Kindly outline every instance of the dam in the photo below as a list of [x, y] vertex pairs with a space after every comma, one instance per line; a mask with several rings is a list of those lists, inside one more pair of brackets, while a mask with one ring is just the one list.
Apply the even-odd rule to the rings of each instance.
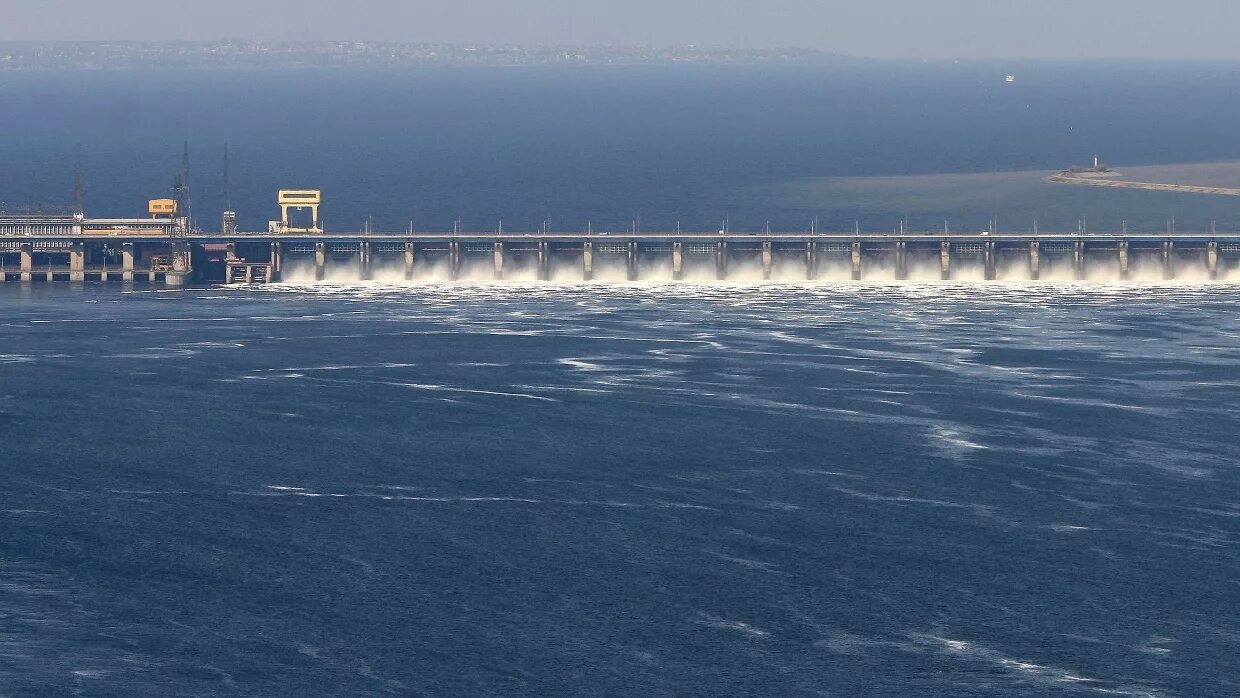
[[[260, 233], [236, 230], [236, 213], [225, 211], [221, 233], [193, 229], [174, 200], [151, 200], [146, 218], [90, 218], [80, 214], [0, 214], [0, 282], [108, 281], [162, 283], [173, 287], [193, 283], [271, 283], [289, 280], [433, 279], [446, 281], [520, 278], [559, 281], [806, 280], [1007, 279], [1022, 280], [1108, 278], [1177, 279], [1221, 279], [1240, 266], [1240, 235], [1209, 232], [1140, 233], [1020, 232], [945, 233], [783, 232], [502, 232], [494, 231], [410, 232], [326, 232], [317, 214], [322, 195], [316, 190], [280, 191], [281, 218]], [[312, 218], [303, 228], [292, 224], [289, 212], [309, 208]]]

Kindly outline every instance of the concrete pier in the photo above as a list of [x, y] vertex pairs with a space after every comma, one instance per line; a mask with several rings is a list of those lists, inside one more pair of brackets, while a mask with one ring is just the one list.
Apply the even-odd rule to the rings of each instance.
[[[192, 251], [189, 245], [183, 242], [178, 242], [171, 245], [172, 253], [172, 266], [165, 274], [165, 283], [170, 286], [182, 286], [188, 283], [192, 278], [193, 272]], [[273, 269], [280, 257], [279, 247], [280, 243], [273, 243], [272, 258]], [[278, 274], [274, 271], [268, 271], [268, 280], [278, 280]]]
[[364, 240], [359, 243], [358, 258], [358, 278], [363, 281], [372, 279], [371, 245], [369, 241]]
[[413, 241], [405, 241], [404, 246], [404, 279], [408, 281], [413, 279], [415, 259], [415, 246]]
[[1217, 280], [1218, 276], [1218, 242], [1213, 240], [1208, 243], [1206, 257], [1208, 276], [1210, 280]]
[[85, 248], [84, 243], [77, 241], [72, 243], [69, 254], [70, 264], [70, 282], [85, 282]]
[[855, 281], [860, 281], [862, 277], [862, 249], [860, 240], [856, 240], [852, 243], [851, 252], [851, 279]]
[[1085, 246], [1083, 240], [1074, 240], [1072, 246], [1074, 280], [1085, 280], [1086, 276], [1085, 257]]
[[984, 280], [995, 280], [997, 276], [996, 246], [993, 240], [987, 239], [983, 244]]
[[454, 281], [459, 279], [462, 264], [461, 249], [461, 245], [459, 239], [454, 239], [449, 242], [449, 278]]
[[327, 255], [326, 244], [322, 242], [317, 242], [314, 249], [315, 265], [315, 281], [321, 281], [326, 279], [326, 271]]
[[683, 251], [682, 244], [678, 239], [672, 243], [672, 279], [678, 281], [683, 279]]
[[126, 283], [131, 283], [134, 281], [135, 269], [135, 257], [134, 244], [131, 242], [127, 242], [122, 245], [122, 280]]
[[543, 240], [539, 240], [537, 249], [538, 269], [538, 274], [537, 278], [542, 281], [547, 281], [551, 279], [551, 250], [549, 241]]
[[772, 276], [773, 260], [772, 246], [771, 241], [767, 240], [762, 242], [761, 257], [763, 280], [770, 280]]
[[1163, 242], [1162, 253], [1162, 276], [1164, 280], [1173, 280], [1175, 277], [1175, 262], [1174, 241], [1168, 240]]
[[630, 240], [628, 243], [626, 259], [626, 277], [628, 281], [637, 281], [639, 277], [639, 246], [637, 240]]
[[278, 281], [282, 280], [283, 272], [283, 250], [281, 241], [273, 241], [271, 244], [270, 254], [271, 266], [271, 276], [273, 281]]
[[589, 281], [593, 280], [593, 242], [587, 240], [583, 242], [582, 257], [582, 261], [583, 281]]
[[805, 253], [806, 275], [806, 279], [812, 281], [817, 279], [818, 271], [818, 253], [816, 241], [812, 240], [806, 242]]
[[726, 240], [720, 240], [716, 243], [715, 260], [716, 280], [726, 280], [728, 272], [728, 244]]
[[1029, 242], [1029, 270], [1030, 280], [1040, 280], [1040, 242], [1036, 240]]
[[951, 262], [952, 256], [951, 243], [945, 240], [940, 243], [940, 280], [950, 280], [952, 273]]
[[502, 241], [495, 241], [493, 249], [493, 279], [498, 280], [503, 280], [504, 276], [504, 249]]
[[1121, 281], [1129, 279], [1129, 250], [1127, 240], [1119, 240], [1118, 245], [1119, 277]]
[[20, 267], [21, 281], [28, 283], [33, 281], [33, 246], [30, 244], [24, 244], [20, 246]]
[[908, 274], [907, 243], [903, 240], [898, 240], [895, 244], [894, 254], [895, 258], [895, 280], [908, 280]]

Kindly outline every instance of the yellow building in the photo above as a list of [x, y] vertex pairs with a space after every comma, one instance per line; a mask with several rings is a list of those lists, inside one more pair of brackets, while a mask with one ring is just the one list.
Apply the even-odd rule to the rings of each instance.
[[173, 199], [151, 199], [148, 204], [148, 211], [152, 218], [158, 218], [162, 216], [171, 217], [175, 217], [178, 212], [178, 202]]

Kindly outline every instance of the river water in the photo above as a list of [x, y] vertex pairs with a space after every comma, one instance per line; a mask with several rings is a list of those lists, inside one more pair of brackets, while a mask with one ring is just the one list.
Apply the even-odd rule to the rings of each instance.
[[1240, 286], [1221, 284], [1043, 284], [319, 284], [174, 290], [11, 284], [0, 289], [0, 693], [7, 695], [997, 695], [1219, 696], [1240, 694], [1240, 478], [1237, 437]]
[[226, 143], [231, 153], [231, 199], [242, 231], [263, 231], [278, 214], [277, 189], [321, 188], [326, 230], [477, 230], [537, 231], [718, 230], [803, 230], [881, 231], [981, 231], [993, 221], [1007, 231], [1204, 230], [1236, 231], [1240, 224], [1233, 198], [1071, 186], [1044, 182], [1045, 174], [1100, 157], [1132, 179], [1224, 186], [1240, 183], [1240, 146], [1232, 117], [1240, 108], [1240, 72], [1234, 62], [943, 62], [865, 61], [823, 66], [694, 65], [386, 70], [230, 70], [0, 71], [0, 131], [21, 136], [0, 140], [0, 208], [52, 207], [73, 201], [75, 159], [82, 160], [86, 212], [95, 217], [145, 216], [147, 199], [169, 195], [186, 140], [191, 151], [193, 216], [205, 230], [219, 230], [224, 207], [223, 154]]

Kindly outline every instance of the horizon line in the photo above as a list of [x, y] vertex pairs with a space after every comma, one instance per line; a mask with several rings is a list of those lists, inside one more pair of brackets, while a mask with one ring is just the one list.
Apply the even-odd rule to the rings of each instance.
[[214, 37], [186, 39], [118, 38], [65, 39], [21, 38], [0, 38], [0, 46], [73, 45], [154, 46], [233, 46], [240, 48], [263, 45], [302, 48], [298, 53], [312, 53], [315, 47], [372, 46], [397, 46], [453, 49], [457, 50], [544, 51], [562, 50], [640, 52], [686, 51], [704, 54], [729, 53], [747, 54], [757, 56], [792, 52], [804, 54], [803, 58], [819, 58], [864, 62], [916, 62], [939, 63], [945, 62], [968, 63], [1013, 61], [1098, 63], [1117, 62], [1128, 63], [1175, 62], [1198, 63], [1230, 63], [1240, 61], [1240, 54], [1228, 56], [1144, 56], [1134, 55], [1078, 56], [1047, 54], [1020, 54], [989, 56], [961, 55], [864, 55], [834, 51], [828, 48], [792, 44], [766, 47], [746, 47], [708, 44], [578, 43], [565, 42], [533, 43], [499, 43], [493, 42], [328, 38], [306, 40], [275, 38]]

